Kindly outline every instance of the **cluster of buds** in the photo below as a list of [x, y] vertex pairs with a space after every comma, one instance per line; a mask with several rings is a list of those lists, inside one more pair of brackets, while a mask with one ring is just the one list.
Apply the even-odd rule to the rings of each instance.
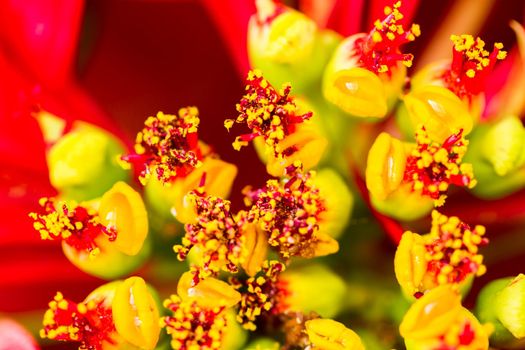
[[[63, 187], [60, 197], [41, 199], [42, 213], [30, 213], [35, 229], [44, 240], [60, 241], [68, 260], [91, 275], [112, 279], [127, 275], [140, 266], [149, 253], [149, 222], [162, 222], [151, 231], [160, 234], [166, 221], [185, 232], [170, 242], [179, 261], [190, 260], [189, 269], [178, 278], [177, 293], [164, 300], [167, 316], [160, 316], [155, 293], [139, 276], [111, 282], [95, 290], [78, 304], [57, 293], [44, 316], [41, 338], [79, 343], [82, 350], [136, 349], [151, 350], [167, 344], [158, 344], [160, 329], [165, 328], [172, 349], [203, 350], [239, 348], [230, 344], [232, 332], [280, 330], [285, 349], [311, 349], [364, 350], [360, 336], [340, 323], [324, 317], [334, 317], [343, 307], [349, 286], [327, 267], [311, 265], [310, 259], [339, 252], [338, 234], [346, 227], [352, 204], [351, 192], [333, 169], [314, 169], [320, 164], [341, 164], [335, 145], [348, 138], [345, 117], [376, 122], [395, 115], [397, 124], [352, 124], [355, 132], [373, 129], [370, 140], [355, 142], [357, 150], [369, 156], [355, 174], [365, 178], [371, 206], [378, 212], [403, 221], [417, 220], [432, 212], [431, 231], [423, 236], [407, 230], [401, 237], [394, 260], [396, 278], [411, 304], [398, 330], [408, 349], [487, 350], [492, 329], [503, 346], [520, 344], [525, 338], [523, 315], [523, 275], [496, 285], [480, 297], [491, 312], [480, 311], [480, 319], [493, 325], [483, 325], [460, 302], [473, 279], [487, 272], [479, 249], [488, 243], [483, 226], [471, 227], [456, 217], [441, 214], [431, 208], [445, 205], [450, 185], [472, 189], [477, 183], [472, 163], [489, 162], [499, 176], [513, 175], [511, 189], [519, 188], [525, 181], [516, 179], [525, 163], [523, 124], [517, 118], [474, 129], [484, 107], [484, 86], [496, 62], [507, 57], [499, 42], [490, 53], [481, 39], [468, 35], [452, 36], [452, 58], [445, 63], [425, 68], [407, 83], [407, 71], [415, 57], [400, 49], [421, 35], [418, 24], [406, 25], [400, 0], [384, 8], [384, 18], [376, 19], [369, 33], [357, 33], [345, 39], [317, 27], [314, 21], [275, 0], [256, 0], [257, 12], [250, 21], [248, 34], [250, 59], [254, 68], [247, 75], [244, 95], [236, 106], [237, 116], [223, 123], [228, 130], [240, 123], [250, 131], [235, 138], [233, 148], [238, 151], [252, 142], [271, 177], [261, 188], [245, 187], [243, 210], [227, 199], [238, 168], [223, 161], [198, 137], [199, 117], [197, 107], [181, 108], [176, 115], [160, 113], [148, 118], [136, 137], [134, 152], [120, 157], [124, 166], [135, 165], [146, 198], [147, 212], [141, 194], [123, 182], [100, 187], [85, 179], [60, 177], [71, 167], [79, 167], [78, 160], [61, 162], [63, 150], [80, 142], [83, 155], [87, 144], [81, 136], [57, 138], [49, 156], [52, 179]], [[468, 154], [469, 134], [475, 142], [512, 127], [512, 141], [496, 142], [492, 136], [479, 154]], [[106, 151], [114, 161], [116, 146], [92, 129], [88, 134], [108, 143]], [[292, 85], [280, 78], [287, 75], [304, 97], [291, 96]], [[294, 270], [293, 262], [302, 258], [305, 265]], [[76, 184], [95, 191], [74, 192]], [[89, 172], [101, 177], [99, 168]], [[265, 77], [259, 68], [271, 71]], [[390, 136], [404, 134], [404, 139]]]

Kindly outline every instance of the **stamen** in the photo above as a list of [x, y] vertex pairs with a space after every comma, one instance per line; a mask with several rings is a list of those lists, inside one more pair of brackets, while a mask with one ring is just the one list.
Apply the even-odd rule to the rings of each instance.
[[242, 211], [233, 216], [230, 201], [213, 196], [206, 195], [198, 191], [193, 191], [188, 195], [189, 199], [195, 203], [197, 215], [197, 222], [185, 225], [186, 232], [181, 245], [173, 246], [179, 260], [184, 260], [192, 247], [197, 246], [203, 257], [203, 262], [201, 267], [193, 269], [194, 275], [194, 284], [198, 284], [201, 279], [217, 274], [221, 269], [233, 273], [238, 273], [238, 267], [243, 261], [242, 247], [245, 239], [243, 232], [246, 222], [246, 213]]
[[116, 331], [112, 316], [112, 310], [104, 306], [104, 300], [96, 301], [92, 300], [86, 303], [80, 303], [78, 304], [63, 298], [62, 293], [58, 292], [53, 300], [49, 304], [49, 309], [45, 312], [43, 323], [44, 328], [40, 331], [40, 337], [61, 341], [69, 341], [80, 342], [80, 350], [102, 350], [103, 343], [116, 344], [111, 337]]
[[424, 127], [420, 127], [416, 132], [416, 147], [407, 159], [403, 182], [412, 184], [412, 189], [435, 200], [435, 204], [440, 207], [444, 202], [449, 185], [461, 186], [471, 188], [475, 186], [476, 182], [474, 178], [471, 164], [462, 163], [462, 159], [467, 149], [468, 141], [462, 136], [462, 130], [446, 139], [442, 145], [435, 142], [431, 141]]
[[285, 265], [277, 261], [265, 261], [262, 269], [256, 276], [252, 277], [245, 281], [241, 281], [235, 278], [230, 279], [231, 285], [241, 293], [241, 299], [237, 316], [237, 321], [243, 325], [243, 327], [249, 330], [255, 330], [257, 327], [255, 323], [258, 318], [262, 315], [271, 316], [279, 315], [283, 313], [289, 308], [286, 299], [290, 294], [285, 283], [279, 279], [279, 275], [285, 270]]
[[178, 115], [165, 114], [159, 111], [155, 117], [150, 117], [146, 120], [144, 129], [136, 135], [135, 153], [121, 157], [124, 161], [144, 167], [140, 174], [140, 180], [144, 185], [152, 172], [162, 183], [167, 183], [178, 177], [184, 176], [200, 165], [200, 161], [203, 156], [199, 147], [197, 130], [199, 123], [198, 111], [196, 107], [188, 107], [179, 109]]
[[355, 41], [355, 54], [358, 58], [358, 63], [364, 68], [376, 73], [388, 73], [390, 76], [392, 68], [396, 67], [399, 61], [408, 67], [412, 66], [413, 54], [402, 54], [399, 48], [403, 45], [416, 39], [420, 34], [420, 26], [414, 23], [409, 30], [405, 29], [403, 25], [398, 22], [405, 16], [398, 10], [401, 6], [401, 1], [397, 1], [392, 8], [387, 6], [384, 11], [386, 16], [382, 21], [378, 20], [374, 23], [374, 27], [366, 36], [359, 38]]
[[207, 349], [212, 350], [222, 348], [222, 342], [227, 323], [225, 312], [225, 307], [206, 308], [198, 305], [197, 301], [182, 301], [178, 296], [172, 295], [169, 299], [164, 302], [164, 306], [172, 311], [172, 315], [162, 318], [162, 326], [166, 328], [168, 334], [172, 337], [171, 343], [172, 349]]
[[450, 38], [454, 44], [452, 51], [452, 62], [450, 68], [443, 74], [443, 79], [448, 89], [455, 93], [458, 97], [471, 99], [474, 96], [484, 91], [487, 78], [492, 71], [497, 61], [505, 59], [507, 52], [502, 50], [503, 46], [501, 43], [495, 43], [492, 52], [489, 53], [485, 48], [485, 42], [478, 37], [474, 39], [472, 35], [452, 35]]
[[320, 218], [325, 209], [324, 201], [321, 197], [318, 190], [313, 184], [312, 178], [315, 173], [311, 172], [304, 174], [295, 169], [287, 169], [290, 177], [285, 183], [273, 179], [268, 181], [264, 188], [256, 190], [245, 189], [245, 201], [251, 208], [248, 214], [248, 220], [259, 224], [263, 230], [269, 232], [268, 243], [277, 249], [278, 253], [285, 259], [293, 256], [310, 257], [315, 256], [315, 249], [319, 240], [317, 236]]
[[423, 236], [427, 253], [426, 258], [428, 262], [427, 270], [434, 275], [436, 285], [449, 284], [456, 284], [462, 282], [468, 277], [473, 275], [480, 276], [486, 272], [486, 267], [482, 264], [483, 256], [478, 253], [479, 248], [489, 243], [485, 236], [485, 228], [479, 225], [475, 226], [473, 230], [469, 225], [460, 221], [458, 217], [448, 217], [436, 211], [432, 211], [432, 227], [429, 235]]
[[100, 250], [95, 240], [102, 234], [106, 235], [109, 241], [114, 241], [117, 237], [117, 232], [115, 228], [111, 226], [105, 226], [101, 224], [98, 214], [95, 210], [74, 204], [67, 205], [62, 202], [57, 202], [53, 199], [45, 198], [41, 198], [39, 202], [45, 212], [43, 214], [31, 213], [29, 215], [34, 221], [33, 227], [40, 233], [42, 240], [63, 240], [70, 246], [79, 251], [86, 251], [95, 257], [100, 251]]
[[239, 114], [235, 120], [231, 119], [227, 119], [224, 124], [227, 129], [230, 129], [234, 123], [245, 123], [252, 132], [237, 137], [233, 144], [234, 149], [239, 150], [242, 146], [247, 146], [250, 141], [257, 137], [262, 136], [265, 141], [266, 145], [272, 149], [276, 158], [281, 158], [284, 154], [289, 155], [293, 150], [280, 150], [277, 144], [281, 141], [288, 135], [294, 132], [296, 125], [305, 121], [312, 117], [312, 111], [304, 114], [299, 114], [294, 100], [290, 95], [291, 86], [287, 85], [283, 86], [282, 90], [278, 91], [264, 78], [259, 70], [253, 70], [248, 73], [246, 89], [246, 93], [236, 107]]

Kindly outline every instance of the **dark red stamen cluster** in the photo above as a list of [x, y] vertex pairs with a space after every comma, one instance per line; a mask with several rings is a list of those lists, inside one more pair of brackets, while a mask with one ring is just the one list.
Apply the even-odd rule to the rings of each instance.
[[282, 157], [283, 153], [290, 154], [294, 150], [283, 150], [279, 148], [278, 144], [286, 136], [294, 132], [297, 125], [312, 117], [312, 112], [308, 112], [303, 114], [299, 114], [294, 100], [290, 95], [291, 88], [288, 84], [279, 92], [263, 77], [260, 71], [256, 70], [249, 72], [246, 84], [246, 93], [236, 107], [239, 114], [235, 120], [229, 119], [225, 121], [225, 127], [229, 129], [236, 123], [245, 123], [252, 132], [237, 137], [232, 146], [237, 150], [246, 145], [255, 138], [261, 136], [264, 138], [266, 145], [270, 147], [277, 158]]
[[192, 247], [197, 246], [203, 257], [202, 265], [194, 270], [195, 274], [194, 283], [198, 283], [200, 279], [217, 274], [221, 269], [236, 274], [242, 257], [242, 246], [244, 241], [243, 230], [246, 224], [246, 213], [242, 211], [234, 215], [231, 211], [231, 202], [218, 197], [206, 195], [198, 191], [192, 191], [189, 195], [189, 199], [195, 203], [197, 218], [195, 223], [185, 224], [185, 235], [182, 240], [182, 244], [173, 247], [178, 256], [179, 260], [184, 260]]
[[295, 171], [285, 183], [270, 179], [262, 189], [254, 190], [249, 189], [245, 190], [245, 203], [251, 206], [248, 215], [248, 220], [259, 224], [261, 228], [269, 233], [269, 238], [268, 242], [271, 246], [275, 247], [281, 256], [286, 259], [292, 256], [313, 257], [318, 240], [317, 236], [321, 214], [325, 211], [325, 206], [317, 188], [313, 184], [311, 172], [305, 174]]
[[123, 160], [143, 168], [140, 174], [140, 180], [144, 184], [152, 172], [163, 183], [169, 183], [177, 177], [185, 176], [200, 164], [202, 156], [199, 147], [197, 129], [200, 121], [197, 108], [193, 107], [180, 108], [178, 115], [165, 114], [160, 112], [154, 117], [150, 117], [146, 120], [144, 129], [136, 135], [135, 154], [123, 156]]
[[163, 325], [172, 339], [171, 342], [172, 349], [189, 350], [197, 349], [216, 350], [222, 348], [222, 341], [227, 323], [225, 312], [225, 307], [206, 308], [199, 305], [194, 301], [182, 301], [178, 296], [172, 295], [169, 299], [164, 302], [164, 306], [172, 311], [172, 315], [164, 317], [162, 320]]
[[285, 267], [282, 263], [275, 261], [265, 261], [261, 271], [255, 276], [243, 281], [236, 278], [231, 278], [229, 283], [241, 293], [241, 303], [240, 301], [237, 317], [237, 321], [242, 324], [244, 328], [251, 330], [255, 330], [256, 326], [255, 322], [261, 315], [274, 316], [284, 313], [289, 307], [286, 300], [290, 293], [287, 289], [287, 283], [279, 279], [280, 274], [284, 271]]

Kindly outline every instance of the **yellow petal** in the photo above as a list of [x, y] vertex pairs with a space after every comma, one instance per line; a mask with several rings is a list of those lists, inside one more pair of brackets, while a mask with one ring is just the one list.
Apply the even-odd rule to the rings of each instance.
[[314, 346], [316, 348], [326, 350], [363, 350], [365, 349], [358, 335], [357, 334], [340, 323], [330, 319], [314, 319], [306, 322], [306, 331], [310, 341]]
[[128, 342], [142, 349], [154, 349], [158, 341], [160, 332], [159, 312], [156, 303], [143, 279], [139, 277], [130, 277], [117, 286], [112, 305], [112, 312], [115, 326], [119, 334]]
[[193, 286], [193, 274], [190, 272], [186, 272], [180, 277], [177, 288], [177, 292], [182, 300], [194, 300], [202, 306], [211, 308], [221, 306], [232, 307], [240, 301], [241, 296], [239, 292], [238, 292], [226, 282], [211, 277], [200, 281], [196, 286]]
[[339, 249], [339, 245], [338, 241], [333, 238], [325, 233], [319, 232], [316, 234], [317, 240], [314, 250], [314, 257], [324, 256], [336, 253]]
[[146, 209], [139, 193], [123, 182], [117, 182], [110, 190], [103, 195], [100, 203], [99, 214], [102, 225], [114, 227], [117, 231], [117, 237], [114, 243], [119, 250], [128, 255], [136, 255], [141, 249], [148, 233], [148, 221]]

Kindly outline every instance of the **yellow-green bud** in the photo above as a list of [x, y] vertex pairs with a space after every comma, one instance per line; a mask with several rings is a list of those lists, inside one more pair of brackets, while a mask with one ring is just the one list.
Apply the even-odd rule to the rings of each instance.
[[100, 196], [112, 186], [116, 181], [126, 181], [129, 177], [128, 171], [122, 168], [118, 161], [119, 156], [125, 152], [124, 147], [115, 137], [103, 130], [87, 123], [78, 122], [73, 126], [73, 130], [58, 139], [48, 152], [47, 157], [51, 184], [59, 191], [63, 197], [79, 201], [92, 199]]

